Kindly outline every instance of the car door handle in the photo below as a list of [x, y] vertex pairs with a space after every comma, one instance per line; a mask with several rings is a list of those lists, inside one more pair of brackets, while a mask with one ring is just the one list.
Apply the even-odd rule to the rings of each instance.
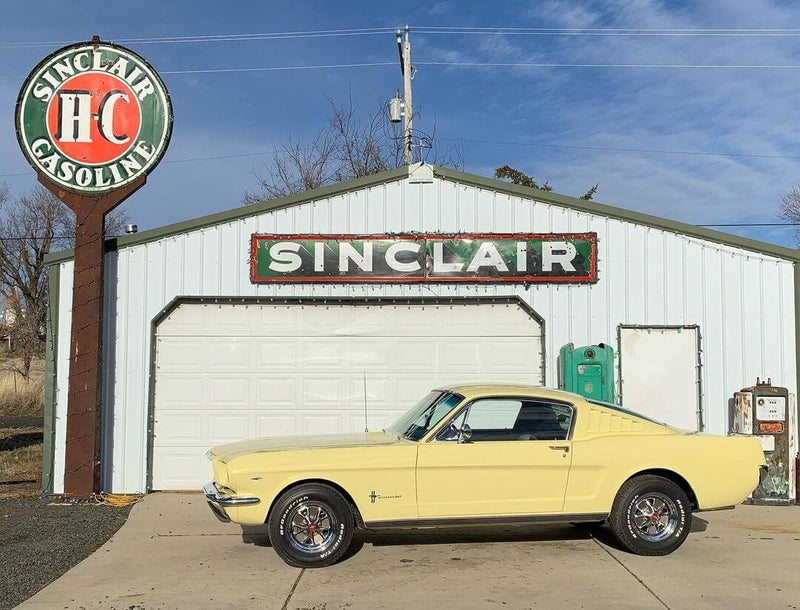
[[565, 452], [569, 452], [571, 446], [567, 445], [550, 445], [549, 448], [553, 450], [557, 450]]

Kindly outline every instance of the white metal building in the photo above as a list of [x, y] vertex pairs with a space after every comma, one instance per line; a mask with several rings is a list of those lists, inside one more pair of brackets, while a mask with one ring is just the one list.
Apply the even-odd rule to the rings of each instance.
[[[436, 385], [457, 381], [504, 380], [556, 386], [556, 357], [562, 344], [611, 344], [617, 352], [618, 397], [627, 406], [678, 425], [726, 434], [731, 395], [760, 377], [797, 391], [798, 251], [677, 222], [436, 167], [418, 165], [128, 236], [107, 244], [104, 346], [103, 488], [120, 494], [160, 489], [196, 489], [211, 477], [203, 454], [211, 446], [247, 437], [363, 430], [365, 381], [371, 429], [383, 427]], [[580, 284], [412, 283], [254, 283], [251, 279], [251, 235], [260, 233], [377, 235], [415, 233], [597, 233], [597, 282]], [[50, 256], [50, 319], [48, 336], [45, 486], [56, 494], [63, 490], [72, 273], [71, 251]]]

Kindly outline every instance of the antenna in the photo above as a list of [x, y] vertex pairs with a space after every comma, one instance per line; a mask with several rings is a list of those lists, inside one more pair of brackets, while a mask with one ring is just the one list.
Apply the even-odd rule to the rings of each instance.
[[367, 389], [366, 372], [364, 369], [363, 373], [364, 389], [364, 401], [365, 423], [365, 433], [369, 432], [368, 428], [367, 411]]

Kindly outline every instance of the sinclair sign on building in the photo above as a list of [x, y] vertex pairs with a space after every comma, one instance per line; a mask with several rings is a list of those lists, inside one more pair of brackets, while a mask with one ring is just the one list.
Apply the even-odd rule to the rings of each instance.
[[81, 192], [102, 193], [130, 183], [148, 172], [157, 164], [167, 147], [171, 130], [171, 113], [166, 89], [158, 75], [146, 61], [131, 51], [109, 43], [79, 43], [61, 49], [44, 59], [33, 71], [23, 86], [17, 104], [17, 131], [20, 145], [29, 162], [52, 181], [68, 190]]

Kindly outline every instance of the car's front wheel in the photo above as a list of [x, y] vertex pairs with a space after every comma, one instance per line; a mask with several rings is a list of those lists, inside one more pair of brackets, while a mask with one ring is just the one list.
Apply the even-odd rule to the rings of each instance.
[[690, 501], [686, 493], [675, 483], [665, 478], [652, 475], [642, 475], [630, 479], [620, 488], [613, 505], [609, 523], [616, 537], [623, 546], [636, 554], [653, 556], [669, 554], [678, 548], [686, 539], [690, 530], [692, 517]]
[[280, 557], [289, 565], [303, 568], [328, 566], [339, 560], [350, 546], [354, 529], [354, 520], [348, 501], [335, 489], [327, 485], [315, 483], [310, 483], [290, 489], [280, 496], [273, 507], [268, 522], [268, 531], [271, 544]]

